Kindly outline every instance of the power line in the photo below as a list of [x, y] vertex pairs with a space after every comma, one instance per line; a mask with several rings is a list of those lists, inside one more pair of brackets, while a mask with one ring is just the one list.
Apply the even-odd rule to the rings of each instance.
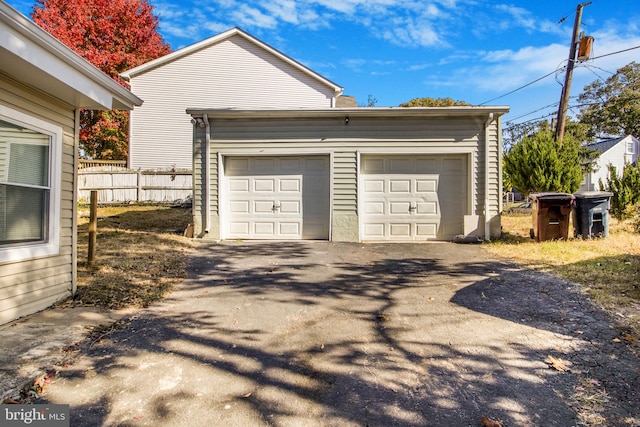
[[555, 73], [556, 72], [555, 70], [533, 81], [513, 90], [505, 94], [489, 100], [479, 104], [477, 105], [483, 105], [498, 99], [502, 98], [522, 89], [523, 89], [541, 80]]
[[556, 102], [543, 107], [542, 107], [538, 109], [521, 115], [513, 118], [509, 120], [510, 122], [529, 115], [543, 110], [547, 108], [556, 107], [559, 103], [560, 102]]
[[593, 60], [617, 54], [626, 52], [632, 50], [640, 48], [640, 46], [636, 46], [634, 47], [633, 47], [618, 51], [605, 54], [595, 57], [591, 58], [591, 60]]
[[[531, 82], [517, 88], [509, 92], [479, 104], [478, 106], [484, 105], [488, 103], [507, 96], [512, 94], [529, 86], [559, 71], [555, 70]], [[622, 50], [601, 55], [596, 57], [590, 58], [590, 60], [593, 60], [613, 55], [626, 52], [632, 50], [640, 48], [640, 46], [637, 46]]]

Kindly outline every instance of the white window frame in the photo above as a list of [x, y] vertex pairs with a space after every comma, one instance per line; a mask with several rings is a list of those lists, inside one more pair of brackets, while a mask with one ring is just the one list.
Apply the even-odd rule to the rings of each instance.
[[625, 153], [628, 154], [635, 154], [635, 144], [634, 140], [629, 140], [631, 141], [627, 141], [625, 147]]
[[50, 188], [48, 208], [48, 227], [45, 241], [35, 242], [15, 243], [0, 246], [0, 263], [15, 262], [60, 254], [60, 222], [61, 214], [60, 210], [61, 188], [62, 148], [63, 131], [61, 127], [13, 109], [0, 105], [0, 119], [49, 136], [50, 140], [49, 161], [49, 176]]

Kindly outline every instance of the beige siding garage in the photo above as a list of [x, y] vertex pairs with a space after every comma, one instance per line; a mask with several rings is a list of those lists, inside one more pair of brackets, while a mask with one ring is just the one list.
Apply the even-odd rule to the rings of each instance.
[[464, 217], [467, 211], [467, 155], [406, 155], [400, 156], [378, 155], [368, 155], [361, 159], [361, 236], [364, 241], [385, 240], [407, 241], [416, 240], [449, 240], [464, 232]]
[[222, 209], [221, 214], [222, 237], [234, 239], [328, 239], [330, 214], [329, 205], [329, 156], [225, 156], [223, 162], [224, 166], [220, 196]]
[[[194, 227], [197, 237], [218, 239], [241, 238], [295, 239], [321, 238], [336, 241], [404, 241], [449, 240], [459, 235], [490, 238], [500, 234], [501, 191], [500, 186], [500, 115], [509, 110], [505, 107], [450, 107], [446, 108], [362, 108], [307, 110], [237, 110], [191, 109], [186, 111], [195, 119], [205, 121], [205, 127], [194, 125]], [[320, 167], [322, 175], [312, 176], [309, 164], [291, 175], [285, 169], [283, 161], [310, 162], [320, 158], [328, 163]], [[315, 188], [304, 185], [307, 181], [315, 182]], [[310, 219], [318, 223], [309, 230]]]

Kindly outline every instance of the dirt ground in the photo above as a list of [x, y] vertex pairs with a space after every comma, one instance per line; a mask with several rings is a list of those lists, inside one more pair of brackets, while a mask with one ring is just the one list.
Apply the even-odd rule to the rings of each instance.
[[325, 242], [233, 242], [200, 244], [192, 258], [190, 278], [165, 300], [126, 318], [97, 338], [78, 344], [74, 361], [64, 368], [37, 402], [71, 404], [72, 426], [114, 425], [341, 426], [479, 426], [483, 416], [507, 426], [554, 426], [595, 425], [640, 426], [640, 361], [608, 315], [591, 304], [572, 283], [490, 258], [480, 245], [459, 245], [447, 243], [362, 245]]

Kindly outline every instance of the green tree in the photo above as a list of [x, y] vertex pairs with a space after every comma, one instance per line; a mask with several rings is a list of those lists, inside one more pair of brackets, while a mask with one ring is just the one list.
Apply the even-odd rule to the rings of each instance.
[[580, 144], [571, 135], [567, 135], [562, 143], [556, 140], [550, 130], [542, 129], [532, 135], [525, 137], [511, 148], [504, 156], [504, 170], [517, 190], [527, 195], [533, 192], [540, 192], [551, 191], [573, 193], [578, 189], [583, 178], [583, 170], [581, 166], [579, 154]]
[[578, 117], [580, 122], [589, 126], [589, 135], [601, 137], [632, 135], [640, 135], [640, 64], [633, 62], [621, 68], [604, 82], [598, 80], [586, 86], [578, 99], [581, 103], [587, 104], [580, 111]]
[[625, 219], [631, 214], [629, 208], [634, 205], [640, 203], [640, 163], [635, 165], [629, 164], [625, 165], [622, 175], [619, 177], [615, 166], [609, 165], [608, 170], [608, 174], [606, 186], [600, 181], [600, 187], [608, 191], [612, 192], [610, 212], [616, 218], [620, 220]]
[[467, 102], [459, 100], [454, 100], [448, 97], [446, 98], [436, 98], [425, 97], [421, 98], [415, 98], [407, 102], [399, 105], [402, 107], [439, 107], [462, 106], [471, 106]]
[[[126, 88], [126, 83], [120, 79], [119, 73], [171, 52], [169, 46], [158, 33], [158, 19], [153, 13], [153, 7], [145, 0], [38, 0], [32, 14], [33, 21]], [[79, 128], [81, 155], [89, 158], [121, 160], [128, 157], [128, 111], [101, 111], [81, 110]]]

